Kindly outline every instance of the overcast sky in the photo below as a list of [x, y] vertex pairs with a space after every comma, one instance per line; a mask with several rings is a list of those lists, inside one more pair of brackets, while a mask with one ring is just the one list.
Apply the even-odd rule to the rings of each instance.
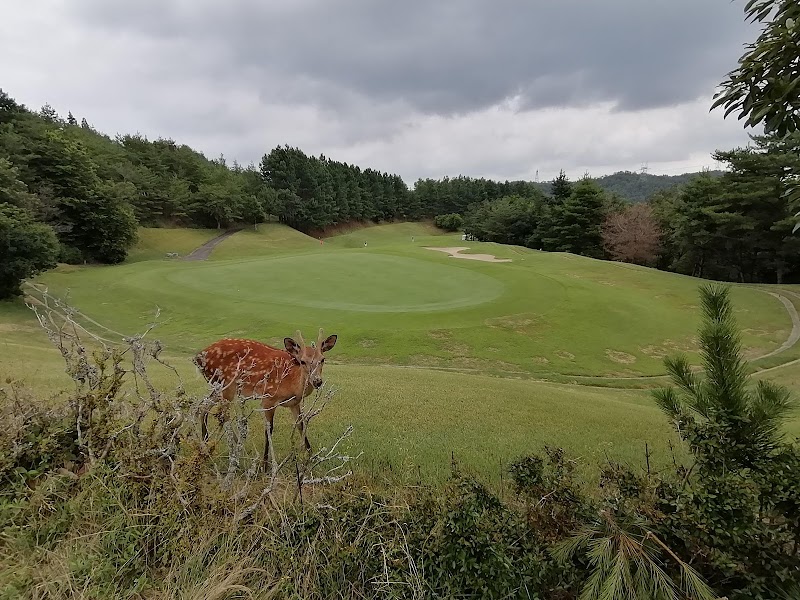
[[290, 144], [305, 151], [402, 175], [409, 185], [418, 178], [460, 174], [507, 179], [552, 179], [562, 167], [573, 180], [587, 171], [594, 176], [647, 166], [652, 174], [674, 174], [715, 166], [709, 154], [748, 142], [740, 122], [709, 109], [714, 88], [735, 65], [755, 30], [743, 22], [743, 0], [410, 0], [3, 0], [0, 22], [0, 86], [18, 101], [37, 109], [47, 101], [63, 116], [70, 110], [107, 134], [140, 132], [151, 138], [168, 137], [201, 150], [208, 156], [255, 163], [275, 145]]

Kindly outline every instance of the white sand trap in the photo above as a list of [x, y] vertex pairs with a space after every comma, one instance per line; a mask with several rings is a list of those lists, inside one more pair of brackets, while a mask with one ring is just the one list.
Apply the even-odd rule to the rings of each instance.
[[497, 259], [494, 255], [482, 254], [459, 254], [465, 250], [469, 250], [469, 247], [425, 247], [426, 249], [444, 252], [455, 258], [497, 263], [512, 262], [512, 259]]

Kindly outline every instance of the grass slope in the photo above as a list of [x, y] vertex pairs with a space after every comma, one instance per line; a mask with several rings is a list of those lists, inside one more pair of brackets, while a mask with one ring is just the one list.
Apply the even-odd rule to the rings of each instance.
[[259, 224], [257, 229], [247, 228], [224, 240], [213, 251], [210, 260], [227, 260], [241, 258], [250, 258], [292, 252], [314, 251], [319, 243], [314, 239], [298, 231], [283, 225], [275, 223]]
[[[698, 279], [564, 254], [553, 254], [491, 244], [463, 243], [457, 235], [429, 235], [428, 228], [402, 224], [400, 234], [392, 235], [392, 226], [375, 227], [370, 246], [356, 245], [367, 229], [322, 244], [277, 224], [255, 232], [241, 232], [222, 242], [208, 262], [153, 261], [106, 267], [57, 269], [39, 278], [60, 296], [69, 290], [72, 302], [87, 314], [124, 332], [140, 331], [160, 307], [163, 323], [157, 332], [173, 349], [189, 353], [224, 335], [279, 339], [295, 330], [314, 331], [321, 326], [342, 336], [337, 358], [351, 362], [443, 367], [549, 378], [575, 376], [635, 377], [662, 374], [662, 356], [679, 349], [694, 352], [698, 312], [695, 302]], [[781, 345], [791, 326], [781, 302], [756, 289], [734, 286], [733, 298], [750, 354], [755, 357]], [[488, 263], [456, 259], [424, 247], [470, 245], [470, 251], [512, 258], [512, 263]]]
[[[645, 440], [654, 448], [654, 460], [666, 460], [666, 442], [671, 430], [646, 393], [544, 382], [652, 385], [653, 379], [625, 379], [663, 374], [662, 356], [680, 349], [693, 352], [698, 321], [697, 290], [700, 280], [637, 267], [512, 247], [461, 241], [458, 235], [444, 235], [426, 225], [406, 223], [366, 229], [326, 239], [323, 243], [275, 223], [235, 234], [220, 244], [207, 262], [153, 260], [112, 267], [60, 267], [39, 279], [94, 319], [126, 334], [143, 331], [159, 307], [162, 321], [153, 334], [161, 339], [193, 390], [200, 391], [204, 385], [187, 360], [196, 351], [221, 336], [252, 337], [276, 344], [299, 327], [309, 336], [320, 326], [340, 336], [325, 375], [340, 391], [318, 425], [318, 439], [325, 442], [351, 422], [357, 427], [352, 447], [365, 452], [366, 461], [381, 461], [434, 474], [445, 467], [451, 451], [476, 468], [497, 471], [500, 462], [545, 443], [560, 445], [594, 463], [608, 455], [629, 461], [641, 461]], [[20, 302], [0, 304], [0, 377], [20, 378], [41, 391], [57, 391], [67, 384], [58, 354], [50, 348], [29, 311]], [[779, 346], [792, 328], [781, 302], [757, 289], [735, 285], [732, 295], [749, 353], [755, 357]], [[470, 251], [511, 258], [513, 262], [497, 264], [451, 258], [424, 246], [470, 246]], [[780, 375], [794, 385], [799, 379], [787, 369]], [[279, 419], [278, 427], [288, 430], [288, 414]]]
[[211, 229], [161, 228], [140, 228], [138, 232], [138, 239], [136, 245], [130, 250], [126, 263], [164, 259], [168, 253], [177, 253], [181, 256], [186, 256], [197, 247], [217, 236], [221, 232]]

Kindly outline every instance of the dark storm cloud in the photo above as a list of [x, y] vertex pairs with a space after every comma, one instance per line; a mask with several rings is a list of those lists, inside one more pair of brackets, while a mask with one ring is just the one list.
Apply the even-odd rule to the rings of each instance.
[[182, 59], [171, 55], [160, 69], [201, 73], [220, 84], [247, 77], [265, 98], [308, 103], [339, 112], [352, 110], [354, 94], [370, 102], [401, 102], [429, 114], [453, 115], [478, 110], [518, 95], [520, 109], [589, 105], [601, 101], [616, 102], [618, 110], [634, 110], [674, 105], [711, 93], [714, 85], [733, 67], [748, 33], [740, 11], [727, 0], [553, 0], [536, 2], [520, 0], [338, 0], [294, 0], [290, 2], [183, 0], [147, 0], [126, 3], [84, 0], [73, 7], [73, 16], [85, 23], [157, 39], [183, 41], [188, 48]]

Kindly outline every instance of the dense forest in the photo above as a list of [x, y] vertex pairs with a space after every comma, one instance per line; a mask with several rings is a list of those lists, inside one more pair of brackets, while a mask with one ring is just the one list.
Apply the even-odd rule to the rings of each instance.
[[756, 138], [753, 147], [716, 153], [713, 158], [727, 165], [727, 171], [670, 177], [626, 172], [571, 183], [563, 173], [552, 183], [490, 180], [463, 176], [418, 180], [411, 191], [400, 176], [305, 154], [299, 147], [279, 146], [266, 153], [258, 166], [229, 165], [223, 157], [213, 160], [187, 146], [168, 139], [150, 140], [136, 133], [111, 137], [95, 130], [85, 118], [62, 117], [47, 104], [38, 111], [28, 109], [0, 90], [0, 249], [4, 254], [0, 271], [0, 298], [17, 293], [20, 280], [59, 262], [123, 262], [140, 226], [233, 227], [276, 219], [302, 231], [316, 233], [345, 222], [435, 219], [448, 230], [462, 228], [477, 239], [633, 262], [707, 278], [754, 282], [795, 281], [799, 275], [797, 238], [789, 234], [795, 209], [784, 195], [786, 174], [798, 165], [799, 138]]

